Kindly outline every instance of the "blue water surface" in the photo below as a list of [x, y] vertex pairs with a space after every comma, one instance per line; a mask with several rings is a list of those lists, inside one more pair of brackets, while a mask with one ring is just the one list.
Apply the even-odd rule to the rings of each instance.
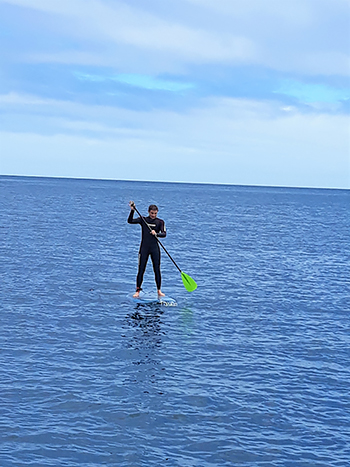
[[[147, 466], [344, 467], [350, 465], [350, 228], [350, 191], [133, 182], [0, 177], [0, 467], [48, 466], [87, 467], [110, 466]], [[128, 202], [131, 198], [145, 215], [149, 204], [156, 203], [167, 227], [167, 238], [162, 241], [182, 270], [198, 281], [198, 290], [189, 294], [182, 285], [181, 276], [166, 255], [162, 254], [163, 292], [177, 300], [178, 307], [133, 304], [127, 296], [135, 289], [140, 226], [127, 224]], [[144, 287], [150, 294], [156, 292], [151, 264], [146, 271]]]

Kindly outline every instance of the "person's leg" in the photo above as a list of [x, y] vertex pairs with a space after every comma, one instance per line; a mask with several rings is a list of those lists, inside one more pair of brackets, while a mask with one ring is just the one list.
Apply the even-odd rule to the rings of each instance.
[[136, 291], [134, 295], [132, 295], [136, 298], [138, 297], [141, 290], [141, 286], [143, 281], [143, 278], [147, 263], [149, 255], [149, 252], [148, 252], [144, 250], [140, 249], [139, 254], [138, 271], [136, 283]]
[[164, 295], [161, 291], [161, 281], [160, 260], [160, 251], [159, 247], [158, 247], [151, 251], [151, 259], [152, 261], [155, 278], [158, 294], [160, 296], [164, 296]]

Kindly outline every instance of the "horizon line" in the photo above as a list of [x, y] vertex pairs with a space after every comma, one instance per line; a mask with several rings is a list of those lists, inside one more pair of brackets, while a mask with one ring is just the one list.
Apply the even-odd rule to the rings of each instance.
[[156, 180], [123, 179], [105, 178], [83, 177], [65, 176], [43, 175], [30, 175], [8, 174], [0, 174], [0, 177], [15, 178], [36, 178], [51, 179], [74, 180], [89, 181], [87, 180], [96, 181], [130, 182], [134, 183], [138, 182], [151, 183], [182, 184], [201, 185], [226, 186], [240, 187], [273, 188], [307, 189], [328, 190], [342, 190], [348, 191], [350, 188], [342, 187], [332, 187], [310, 186], [277, 185], [249, 184], [245, 184], [221, 182], [210, 182], [178, 181]]

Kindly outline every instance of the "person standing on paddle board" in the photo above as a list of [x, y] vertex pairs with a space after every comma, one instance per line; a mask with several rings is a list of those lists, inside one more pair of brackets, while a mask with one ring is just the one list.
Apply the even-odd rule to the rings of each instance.
[[160, 253], [160, 249], [156, 237], [162, 238], [166, 237], [166, 230], [164, 221], [157, 217], [158, 211], [158, 207], [153, 204], [149, 206], [148, 211], [149, 215], [146, 217], [139, 217], [134, 220], [135, 205], [133, 201], [129, 201], [129, 205], [131, 210], [127, 222], [130, 224], [137, 224], [141, 225], [142, 233], [139, 255], [138, 271], [136, 283], [136, 291], [134, 295], [135, 298], [139, 297], [144, 274], [149, 256], [151, 256], [157, 289], [159, 297], [165, 296], [161, 291]]

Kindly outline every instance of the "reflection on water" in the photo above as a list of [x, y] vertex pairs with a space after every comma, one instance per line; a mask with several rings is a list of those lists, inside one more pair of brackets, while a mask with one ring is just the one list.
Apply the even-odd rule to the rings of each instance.
[[135, 343], [133, 348], [138, 349], [147, 348], [153, 348], [159, 346], [161, 343], [161, 337], [162, 332], [161, 327], [162, 322], [160, 317], [163, 313], [161, 306], [156, 305], [150, 306], [137, 304], [134, 311], [127, 316], [128, 325], [140, 331], [135, 333]]
[[[164, 368], [160, 369], [161, 361], [158, 351], [162, 344], [162, 337], [165, 333], [162, 329], [162, 315], [163, 313], [161, 305], [143, 305], [137, 304], [132, 312], [126, 316], [126, 325], [134, 331], [129, 335], [129, 340], [125, 344], [128, 351], [132, 353], [132, 364], [137, 366], [137, 370], [132, 372], [133, 382], [142, 384], [149, 383], [153, 385], [157, 382], [159, 371], [164, 371]], [[150, 393], [149, 388], [143, 390], [143, 393]], [[163, 392], [159, 391], [160, 395]]]

